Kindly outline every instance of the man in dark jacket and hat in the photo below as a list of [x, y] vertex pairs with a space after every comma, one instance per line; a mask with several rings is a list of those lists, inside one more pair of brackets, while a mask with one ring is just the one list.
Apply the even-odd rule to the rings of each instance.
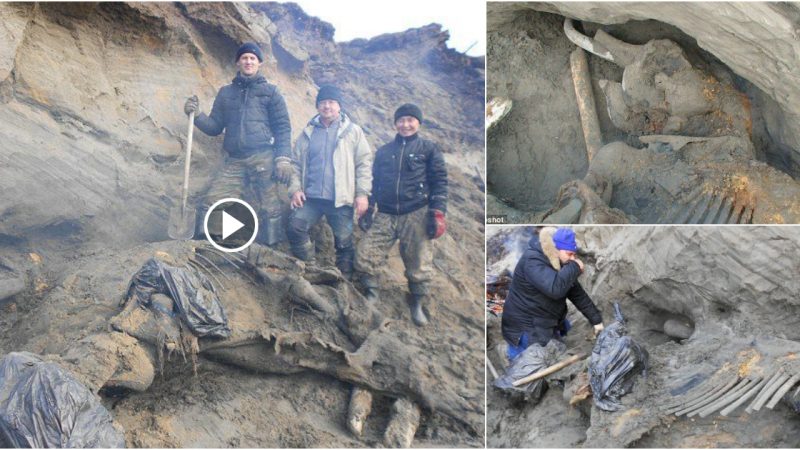
[[508, 295], [505, 301], [502, 319], [502, 334], [508, 345], [508, 356], [511, 361], [533, 343], [544, 346], [552, 339], [562, 339], [571, 326], [566, 318], [567, 310], [566, 299], [570, 300], [594, 327], [595, 336], [603, 329], [601, 313], [577, 280], [583, 271], [584, 265], [576, 256], [577, 248], [574, 231], [567, 228], [546, 227], [530, 240], [528, 248], [517, 263]]
[[[237, 51], [235, 60], [238, 72], [232, 83], [221, 88], [208, 115], [200, 112], [197, 95], [187, 99], [184, 108], [186, 114], [198, 113], [194, 123], [205, 135], [216, 136], [225, 131], [223, 149], [227, 152], [224, 169], [213, 180], [205, 199], [204, 206], [206, 210], [217, 201], [226, 198], [241, 198], [246, 186], [255, 192], [259, 202], [259, 242], [271, 246], [277, 245], [283, 235], [282, 216], [282, 206], [276, 182], [288, 184], [292, 173], [290, 141], [291, 128], [288, 111], [283, 97], [275, 85], [268, 83], [264, 76], [258, 73], [264, 57], [260, 49], [255, 43], [245, 43]], [[221, 216], [212, 215], [209, 219], [209, 234], [221, 235]]]
[[393, 140], [380, 147], [376, 152], [373, 164], [372, 192], [367, 213], [359, 219], [359, 227], [367, 233], [357, 247], [356, 269], [359, 273], [368, 300], [377, 301], [379, 296], [376, 275], [378, 268], [383, 265], [389, 251], [397, 241], [405, 269], [405, 274], [412, 299], [410, 306], [412, 320], [418, 326], [425, 326], [429, 321], [421, 306], [430, 292], [430, 282], [433, 276], [433, 240], [442, 236], [446, 230], [445, 218], [447, 202], [447, 172], [442, 152], [437, 144], [419, 136], [418, 132], [423, 121], [422, 111], [417, 105], [403, 104], [396, 110], [394, 117], [397, 134]]

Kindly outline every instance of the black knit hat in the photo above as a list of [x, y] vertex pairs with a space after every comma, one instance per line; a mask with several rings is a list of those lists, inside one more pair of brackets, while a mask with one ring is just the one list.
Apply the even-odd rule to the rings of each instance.
[[235, 60], [237, 63], [242, 54], [247, 53], [252, 53], [258, 58], [259, 62], [264, 62], [263, 55], [260, 48], [256, 44], [251, 42], [248, 42], [241, 45], [237, 51]]
[[422, 110], [417, 106], [413, 104], [408, 103], [404, 104], [397, 109], [394, 115], [394, 121], [397, 122], [401, 117], [408, 116], [416, 117], [421, 124], [423, 120]]
[[341, 107], [342, 103], [342, 95], [340, 90], [336, 86], [330, 85], [324, 85], [320, 87], [318, 94], [316, 98], [316, 105], [319, 105], [320, 102], [324, 100], [334, 100], [338, 102]]

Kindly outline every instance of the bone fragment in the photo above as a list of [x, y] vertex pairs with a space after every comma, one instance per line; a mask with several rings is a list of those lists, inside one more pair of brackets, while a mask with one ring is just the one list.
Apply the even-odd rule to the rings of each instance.
[[688, 339], [693, 334], [693, 328], [677, 320], [671, 319], [664, 322], [663, 329], [664, 333], [671, 337], [679, 339]]
[[595, 55], [612, 62], [616, 62], [610, 51], [589, 37], [582, 34], [575, 29], [572, 19], [566, 18], [564, 24], [564, 32], [569, 40], [579, 47]]
[[733, 403], [721, 411], [720, 413], [722, 416], [726, 416], [732, 412], [746, 401], [755, 394], [760, 391], [763, 386], [768, 382], [767, 378], [763, 378], [757, 385], [751, 385], [752, 387]]
[[713, 391], [713, 393], [709, 393], [698, 399], [691, 401], [684, 407], [674, 413], [677, 417], [686, 414], [694, 414], [699, 410], [717, 400], [731, 390], [740, 380], [739, 378], [735, 376], [724, 385]]
[[513, 104], [512, 100], [501, 97], [496, 97], [489, 101], [486, 106], [486, 126], [487, 132], [493, 129], [497, 123], [498, 123], [509, 114], [512, 108]]
[[371, 411], [372, 403], [372, 395], [370, 391], [366, 389], [358, 387], [353, 387], [351, 394], [348, 410], [348, 418], [347, 423], [349, 431], [359, 438], [362, 434], [364, 424]]
[[542, 222], [546, 224], [570, 224], [577, 223], [580, 217], [581, 211], [583, 207], [583, 202], [577, 198], [573, 198], [562, 208], [546, 217]]
[[766, 390], [770, 388], [783, 374], [782, 369], [777, 370], [770, 378], [769, 382], [764, 387], [761, 392], [757, 395], [753, 402], [749, 405], [745, 412], [749, 413], [752, 412], [754, 407], [761, 399]]
[[384, 434], [384, 445], [389, 448], [409, 448], [412, 443], [418, 427], [420, 419], [420, 409], [418, 405], [405, 398], [399, 398], [394, 403], [392, 409], [392, 416]]
[[800, 380], [800, 374], [798, 374], [793, 376], [777, 390], [773, 397], [766, 406], [769, 409], [773, 409], [784, 395]]
[[571, 70], [586, 147], [588, 161], [591, 162], [594, 156], [603, 145], [602, 139], [602, 135], [596, 110], [595, 100], [592, 89], [587, 58], [585, 52], [579, 48], [573, 51], [570, 56], [570, 64]]
[[742, 379], [740, 383], [733, 389], [714, 402], [700, 409], [687, 414], [687, 417], [691, 417], [698, 414], [701, 417], [705, 417], [709, 415], [732, 402], [747, 389], [748, 385], [753, 381], [749, 379]]
[[770, 386], [765, 388], [760, 399], [756, 400], [758, 401], [751, 406], [754, 411], [759, 411], [764, 405], [771, 397], [790, 377], [788, 374], [783, 374], [778, 380]]

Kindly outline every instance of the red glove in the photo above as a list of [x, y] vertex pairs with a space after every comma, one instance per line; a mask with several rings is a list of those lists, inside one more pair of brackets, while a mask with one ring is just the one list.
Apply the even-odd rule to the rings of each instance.
[[441, 237], [446, 231], [446, 226], [445, 215], [442, 211], [434, 209], [428, 210], [427, 234], [430, 239], [435, 239]]

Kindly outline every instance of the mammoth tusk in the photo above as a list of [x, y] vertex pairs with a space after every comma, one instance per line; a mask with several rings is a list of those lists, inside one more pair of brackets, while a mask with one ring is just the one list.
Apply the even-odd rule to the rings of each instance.
[[612, 62], [619, 64], [614, 58], [610, 51], [590, 37], [584, 35], [576, 30], [572, 19], [566, 18], [564, 24], [564, 32], [569, 40], [579, 47], [595, 55]]
[[564, 32], [569, 40], [579, 47], [597, 56], [612, 62], [622, 67], [626, 67], [634, 61], [641, 45], [630, 44], [615, 38], [602, 30], [598, 30], [593, 39], [577, 31], [574, 27], [574, 23], [572, 19], [566, 18], [564, 24]]

